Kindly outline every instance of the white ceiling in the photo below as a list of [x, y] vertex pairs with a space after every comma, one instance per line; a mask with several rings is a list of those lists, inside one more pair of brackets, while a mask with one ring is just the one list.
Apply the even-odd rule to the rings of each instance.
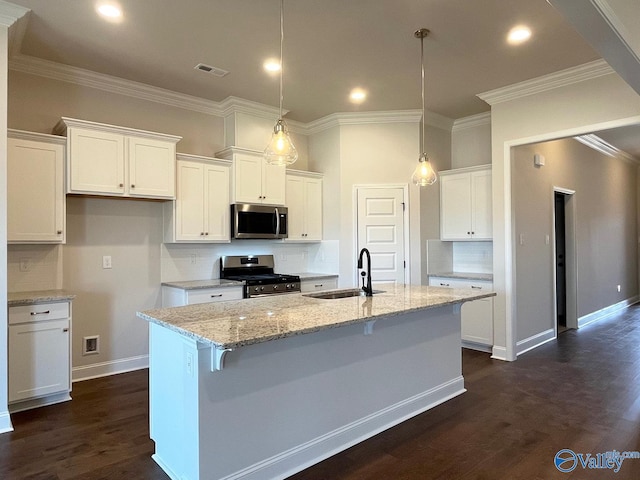
[[[427, 110], [455, 119], [489, 111], [489, 106], [475, 95], [601, 58], [546, 0], [285, 0], [285, 108], [290, 110], [288, 118], [308, 122], [336, 112], [420, 109], [420, 43], [412, 33], [423, 26], [433, 32], [425, 41]], [[118, 0], [124, 11], [124, 22], [111, 24], [96, 16], [92, 0], [11, 0], [31, 10], [19, 53], [217, 101], [232, 95], [276, 107], [278, 103], [278, 78], [266, 74], [262, 68], [264, 58], [279, 55], [279, 0]], [[518, 47], [509, 46], [504, 39], [511, 26], [525, 22], [533, 31], [532, 41]], [[358, 107], [347, 100], [350, 89], [359, 85], [369, 91], [369, 100]], [[232, 72], [220, 79], [193, 69], [200, 61]]]

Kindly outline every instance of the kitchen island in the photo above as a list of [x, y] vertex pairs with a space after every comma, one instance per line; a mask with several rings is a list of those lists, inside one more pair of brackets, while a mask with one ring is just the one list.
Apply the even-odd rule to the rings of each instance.
[[284, 478], [464, 392], [461, 364], [461, 338], [460, 307], [463, 302], [494, 296], [492, 292], [420, 286], [376, 285], [382, 292], [370, 297], [359, 296], [335, 299], [314, 298], [301, 293], [139, 312], [138, 316], [150, 322], [150, 433], [157, 446], [153, 459], [174, 479], [257, 479]]

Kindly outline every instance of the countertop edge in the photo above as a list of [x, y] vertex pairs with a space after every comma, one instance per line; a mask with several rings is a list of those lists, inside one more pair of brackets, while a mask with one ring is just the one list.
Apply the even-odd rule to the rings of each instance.
[[76, 294], [72, 294], [64, 291], [47, 290], [47, 291], [12, 292], [7, 294], [7, 306], [9, 307], [35, 305], [46, 303], [57, 303], [70, 301], [76, 298]]

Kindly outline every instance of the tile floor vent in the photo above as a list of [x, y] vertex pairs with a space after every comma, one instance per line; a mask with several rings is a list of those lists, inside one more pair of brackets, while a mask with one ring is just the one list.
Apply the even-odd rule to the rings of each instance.
[[215, 67], [201, 63], [199, 63], [193, 68], [210, 74], [211, 74], [218, 77], [223, 77], [230, 73], [230, 72], [220, 68]]

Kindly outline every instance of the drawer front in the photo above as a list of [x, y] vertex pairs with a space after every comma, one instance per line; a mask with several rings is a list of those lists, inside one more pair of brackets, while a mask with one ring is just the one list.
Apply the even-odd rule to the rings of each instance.
[[69, 302], [60, 302], [58, 303], [46, 303], [31, 305], [9, 307], [9, 319], [8, 323], [12, 325], [31, 322], [35, 322], [59, 319], [64, 319], [69, 318]]
[[301, 293], [334, 289], [338, 288], [337, 282], [337, 278], [324, 278], [326, 279], [305, 280], [301, 281]]
[[442, 277], [430, 277], [429, 282], [429, 286], [439, 286], [453, 288], [469, 288], [487, 291], [492, 291], [493, 287], [492, 282], [479, 280], [454, 279]]
[[192, 290], [187, 292], [187, 304], [191, 305], [195, 304], [234, 300], [238, 300], [243, 299], [243, 287], [225, 287], [223, 288], [217, 288], [197, 290]]

